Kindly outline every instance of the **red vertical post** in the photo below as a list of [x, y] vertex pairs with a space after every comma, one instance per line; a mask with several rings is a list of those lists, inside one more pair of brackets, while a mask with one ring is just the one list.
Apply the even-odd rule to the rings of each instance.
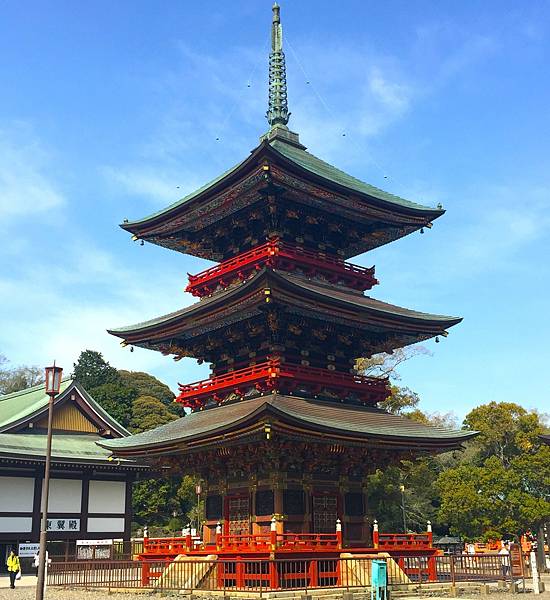
[[150, 576], [149, 578], [150, 567], [146, 562], [142, 562], [142, 571], [141, 582], [143, 587], [148, 587]]
[[428, 558], [428, 581], [433, 582], [437, 581], [437, 571], [436, 556], [431, 556], [429, 557]]
[[316, 558], [312, 558], [310, 562], [308, 575], [309, 579], [309, 587], [318, 587], [318, 561]]
[[244, 589], [245, 585], [244, 568], [244, 564], [241, 557], [237, 557], [236, 562], [236, 585], [237, 589]]
[[336, 522], [336, 531], [337, 545], [338, 549], [341, 549], [343, 544], [342, 545], [343, 540], [342, 531], [342, 524], [340, 519], [338, 518]]
[[379, 547], [379, 537], [378, 522], [375, 518], [373, 525], [373, 544], [376, 549]]
[[270, 542], [271, 550], [275, 552], [277, 545], [277, 524], [275, 516], [273, 516], [271, 520], [270, 529]]
[[221, 550], [223, 541], [222, 538], [222, 527], [220, 522], [218, 521], [217, 526], [216, 524], [215, 536], [216, 546], [217, 550]]
[[278, 580], [277, 563], [273, 560], [269, 560], [269, 580], [270, 590], [274, 590], [278, 589]]

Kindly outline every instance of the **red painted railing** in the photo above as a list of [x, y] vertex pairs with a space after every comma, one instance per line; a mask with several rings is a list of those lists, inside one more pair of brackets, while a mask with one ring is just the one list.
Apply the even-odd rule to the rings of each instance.
[[[319, 549], [341, 549], [342, 543], [340, 532], [333, 533], [283, 533], [271, 532], [267, 534], [228, 535], [217, 534], [215, 543], [217, 551], [234, 552], [240, 551], [253, 552], [280, 550], [309, 551]], [[165, 557], [188, 553], [195, 549], [191, 536], [168, 538], [145, 538], [142, 556], [152, 557], [159, 556]]]
[[321, 274], [337, 280], [341, 279], [349, 286], [359, 290], [369, 289], [378, 282], [374, 276], [374, 267], [368, 268], [348, 263], [337, 257], [319, 252], [315, 252], [274, 239], [252, 249], [227, 260], [196, 275], [189, 275], [189, 283], [185, 290], [196, 296], [203, 296], [213, 292], [220, 284], [223, 288], [236, 278], [243, 279], [252, 271], [266, 265], [293, 270], [294, 267], [300, 267], [312, 274]]
[[431, 531], [426, 533], [419, 534], [413, 533], [378, 533], [377, 549], [389, 551], [392, 550], [409, 550], [413, 549], [424, 550], [432, 548], [432, 535]]
[[179, 384], [180, 393], [176, 400], [186, 406], [194, 409], [202, 406], [204, 400], [209, 397], [220, 403], [224, 400], [224, 396], [230, 393], [244, 394], [253, 387], [262, 391], [270, 389], [277, 385], [292, 390], [302, 383], [310, 386], [315, 394], [325, 388], [333, 390], [342, 396], [350, 392], [355, 392], [359, 394], [364, 402], [373, 404], [384, 400], [389, 395], [389, 388], [387, 379], [383, 379], [344, 373], [313, 367], [308, 367], [286, 363], [276, 360], [270, 360], [246, 368], [233, 371], [229, 373], [190, 384]]

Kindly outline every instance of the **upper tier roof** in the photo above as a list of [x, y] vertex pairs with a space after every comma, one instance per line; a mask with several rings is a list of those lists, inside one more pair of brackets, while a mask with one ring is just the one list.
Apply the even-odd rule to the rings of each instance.
[[270, 423], [273, 430], [277, 431], [277, 423], [302, 427], [311, 435], [319, 434], [327, 444], [334, 440], [394, 447], [412, 446], [419, 450], [449, 449], [458, 448], [465, 441], [475, 436], [476, 432], [451, 430], [430, 426], [375, 408], [350, 405], [274, 394], [224, 405], [191, 414], [155, 429], [117, 440], [101, 440], [98, 444], [120, 456], [130, 455], [143, 456], [150, 454], [173, 453], [185, 453], [186, 443], [195, 447], [216, 443], [221, 440], [217, 436], [231, 436], [252, 431], [254, 423], [263, 424], [266, 417], [271, 417]]
[[[275, 128], [264, 136], [261, 142], [251, 153], [249, 157], [204, 186], [164, 209], [142, 219], [122, 222], [121, 227], [144, 240], [179, 251], [220, 261], [222, 254], [216, 246], [217, 240], [209, 233], [206, 240], [199, 235], [202, 230], [260, 201], [263, 197], [261, 191], [266, 189], [264, 165], [272, 165], [271, 182], [289, 198], [310, 210], [314, 209], [328, 216], [337, 215], [346, 222], [355, 223], [358, 218], [373, 235], [342, 250], [349, 257], [379, 246], [426, 226], [444, 213], [444, 209], [427, 207], [396, 196], [363, 182], [316, 157], [282, 131]], [[305, 189], [304, 184], [311, 184], [311, 188]]]

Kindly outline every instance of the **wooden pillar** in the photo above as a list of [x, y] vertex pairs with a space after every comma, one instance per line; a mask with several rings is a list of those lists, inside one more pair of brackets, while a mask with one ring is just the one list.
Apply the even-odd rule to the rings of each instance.
[[132, 508], [132, 504], [133, 484], [134, 477], [129, 475], [126, 481], [125, 492], [125, 509], [124, 526], [123, 541], [129, 541], [131, 537]]
[[254, 480], [250, 485], [249, 494], [249, 511], [250, 529], [250, 533], [254, 535], [259, 533], [257, 524], [256, 523], [256, 502], [257, 484]]
[[35, 471], [35, 475], [33, 497], [33, 507], [32, 528], [31, 537], [33, 541], [38, 541], [40, 534], [41, 512], [41, 507], [42, 485], [44, 475], [44, 471], [42, 467], [38, 467]]
[[87, 532], [88, 523], [89, 501], [90, 475], [88, 472], [84, 472], [82, 479], [82, 487], [81, 508], [80, 531], [81, 534]]
[[303, 485], [304, 497], [304, 520], [302, 526], [302, 533], [310, 533], [313, 531], [312, 516], [312, 487], [309, 481]]

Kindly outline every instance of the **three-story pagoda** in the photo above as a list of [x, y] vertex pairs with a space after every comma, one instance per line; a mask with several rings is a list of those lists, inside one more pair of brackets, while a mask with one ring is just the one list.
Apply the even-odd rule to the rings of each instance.
[[366, 501], [367, 479], [376, 469], [420, 453], [457, 449], [472, 433], [430, 427], [386, 412], [376, 406], [390, 394], [387, 380], [357, 374], [354, 361], [445, 334], [460, 318], [422, 313], [385, 303], [364, 294], [378, 283], [373, 269], [351, 264], [346, 260], [431, 225], [444, 211], [440, 208], [429, 208], [394, 196], [352, 177], [312, 155], [290, 129], [279, 6], [273, 6], [272, 47], [269, 63], [269, 130], [246, 159], [210, 183], [162, 211], [141, 220], [123, 223], [121, 227], [141, 240], [220, 263], [190, 278], [187, 290], [200, 299], [195, 304], [153, 320], [109, 331], [127, 344], [162, 352], [177, 359], [192, 357], [212, 364], [212, 376], [208, 380], [181, 385], [178, 399], [191, 413], [167, 425], [126, 438], [101, 443], [119, 457], [148, 457], [176, 472], [199, 476], [207, 502], [203, 536], [207, 545], [224, 538], [230, 546], [245, 535], [256, 550], [263, 548], [261, 538], [276, 529], [281, 550], [305, 540], [334, 533], [338, 519], [342, 526], [338, 544], [349, 547], [372, 547], [372, 519]]

